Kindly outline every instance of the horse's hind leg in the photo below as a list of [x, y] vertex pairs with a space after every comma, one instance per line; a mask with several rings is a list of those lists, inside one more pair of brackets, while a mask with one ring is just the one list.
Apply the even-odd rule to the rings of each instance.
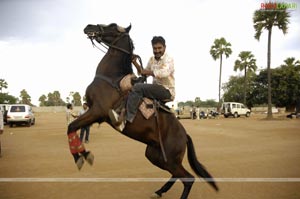
[[177, 177], [176, 179], [173, 175], [169, 180], [169, 181], [164, 184], [161, 188], [162, 189], [157, 190], [151, 197], [152, 198], [158, 198], [162, 196], [162, 194], [167, 192], [174, 184], [177, 179]]
[[168, 157], [168, 162], [165, 162], [161, 151], [160, 148], [153, 147], [148, 145], [146, 151], [146, 156], [151, 162], [152, 163], [160, 168], [168, 171], [172, 174], [172, 178], [151, 196], [151, 198], [158, 198], [162, 196], [162, 194], [167, 192], [174, 184], [177, 179], [179, 179], [183, 182], [184, 186], [184, 189], [182, 195], [181, 194], [181, 199], [187, 199], [191, 189], [194, 182], [194, 176], [192, 176], [189, 172], [184, 169], [181, 163], [182, 160], [175, 160], [170, 157]]

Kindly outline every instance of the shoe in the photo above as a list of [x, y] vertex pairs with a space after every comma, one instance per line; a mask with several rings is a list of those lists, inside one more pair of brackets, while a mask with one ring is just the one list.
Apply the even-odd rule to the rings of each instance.
[[113, 125], [114, 125], [115, 129], [116, 129], [121, 132], [122, 132], [125, 127], [125, 125], [124, 121], [115, 111], [111, 109], [110, 111], [109, 109], [109, 116], [111, 120]]
[[85, 140], [86, 145], [88, 143], [90, 142], [87, 140]]

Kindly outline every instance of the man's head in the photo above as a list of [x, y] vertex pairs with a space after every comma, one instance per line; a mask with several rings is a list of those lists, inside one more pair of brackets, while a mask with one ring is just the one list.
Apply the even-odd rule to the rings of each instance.
[[72, 104], [68, 103], [67, 105], [67, 109], [73, 109], [73, 108]]
[[87, 103], [83, 103], [83, 107], [85, 111], [88, 107]]
[[154, 36], [152, 40], [151, 40], [153, 51], [155, 58], [155, 59], [159, 60], [161, 57], [162, 56], [164, 55], [166, 47], [165, 40], [162, 36]]

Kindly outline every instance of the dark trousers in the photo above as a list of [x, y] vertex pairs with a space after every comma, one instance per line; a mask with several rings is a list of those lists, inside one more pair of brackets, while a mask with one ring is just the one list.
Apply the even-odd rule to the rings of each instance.
[[86, 133], [85, 136], [85, 141], [89, 141], [90, 126], [84, 126], [86, 127], [82, 127], [80, 131], [80, 140], [83, 141], [84, 133]]
[[129, 94], [127, 100], [126, 109], [127, 113], [126, 117], [127, 121], [132, 122], [133, 122], [134, 119], [138, 109], [138, 107], [143, 97], [146, 97], [152, 99], [161, 100], [159, 101], [167, 100], [171, 99], [171, 95], [168, 89], [167, 89], [161, 85], [155, 84], [148, 84], [138, 83], [133, 86], [132, 90]]

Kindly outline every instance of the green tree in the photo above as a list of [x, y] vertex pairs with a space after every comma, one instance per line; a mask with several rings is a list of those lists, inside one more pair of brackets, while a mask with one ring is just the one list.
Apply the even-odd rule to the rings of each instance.
[[17, 103], [18, 99], [17, 98], [13, 96], [8, 94], [9, 93], [0, 93], [0, 103], [3, 104], [13, 104]]
[[287, 11], [285, 7], [281, 8], [283, 9], [277, 10], [256, 10], [254, 13], [253, 20], [255, 32], [255, 39], [259, 40], [262, 33], [263, 29], [266, 29], [268, 32], [268, 40], [267, 61], [267, 71], [268, 77], [267, 75], [268, 83], [268, 107], [267, 118], [272, 118], [272, 111], [271, 82], [271, 68], [270, 70], [271, 62], [271, 43], [272, 29], [275, 25], [276, 26], [285, 34], [287, 33], [290, 15]]
[[46, 106], [47, 104], [47, 99], [46, 95], [43, 94], [43, 95], [39, 97], [40, 105], [41, 106]]
[[256, 59], [255, 59], [253, 54], [249, 51], [241, 51], [239, 55], [239, 59], [235, 60], [234, 71], [241, 70], [239, 71], [244, 71], [244, 85], [243, 89], [244, 93], [243, 100], [243, 102], [246, 106], [246, 100], [247, 82], [247, 73], [250, 72], [254, 72], [257, 70]]
[[65, 104], [65, 103], [61, 98], [60, 93], [59, 91], [55, 91], [52, 93], [48, 93], [48, 97], [46, 98], [48, 98], [47, 102], [47, 106], [64, 106]]
[[78, 93], [80, 92], [74, 92], [73, 96], [74, 106], [82, 106], [81, 97], [82, 96]]
[[0, 79], [0, 93], [2, 93], [4, 87], [4, 89], [7, 89], [8, 88], [8, 84], [7, 83], [4, 79]]
[[221, 85], [222, 67], [222, 61], [223, 55], [224, 53], [227, 59], [232, 52], [231, 48], [231, 44], [224, 39], [223, 37], [219, 39], [215, 39], [214, 44], [211, 46], [210, 53], [212, 56], [214, 60], [220, 59], [220, 64], [219, 81], [219, 99], [218, 101], [219, 103], [218, 110], [220, 106], [221, 96]]
[[291, 57], [293, 58], [287, 58], [281, 66], [272, 70], [272, 99], [274, 99], [274, 103], [276, 106], [285, 107], [289, 111], [293, 111], [296, 105], [297, 100], [299, 100], [300, 94], [300, 60], [296, 61], [295, 58]]
[[31, 102], [31, 97], [30, 96], [25, 89], [24, 89], [20, 91], [20, 100], [21, 98], [20, 103], [25, 104], [32, 105]]

